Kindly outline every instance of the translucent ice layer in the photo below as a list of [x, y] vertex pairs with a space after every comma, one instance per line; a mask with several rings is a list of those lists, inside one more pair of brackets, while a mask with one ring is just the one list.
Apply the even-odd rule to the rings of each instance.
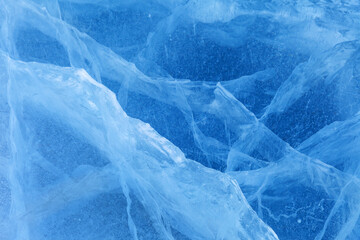
[[360, 31], [360, 3], [356, 1], [305, 1], [167, 0], [0, 0], [0, 240], [135, 239], [274, 239], [360, 239], [360, 234]]
[[[127, 117], [117, 102], [114, 94], [102, 85], [93, 80], [84, 70], [32, 63], [23, 63], [6, 59], [9, 75], [7, 96], [10, 109], [10, 131], [9, 140], [12, 145], [12, 163], [8, 167], [7, 180], [12, 187], [11, 199], [15, 209], [9, 214], [4, 226], [8, 229], [14, 227], [16, 231], [4, 235], [11, 239], [66, 239], [86, 239], [115, 237], [120, 238], [172, 238], [173, 234], [182, 237], [206, 239], [217, 238], [231, 239], [236, 238], [261, 238], [276, 239], [276, 235], [260, 220], [248, 205], [236, 183], [223, 173], [208, 169], [195, 162], [186, 159], [181, 151], [156, 133], [149, 125]], [[96, 231], [104, 226], [101, 232]]]

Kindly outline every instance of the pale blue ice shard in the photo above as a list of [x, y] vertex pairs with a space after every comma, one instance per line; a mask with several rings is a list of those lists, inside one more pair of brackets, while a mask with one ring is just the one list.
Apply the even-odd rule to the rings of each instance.
[[356, 114], [360, 109], [360, 87], [358, 83], [359, 79], [360, 58], [360, 45], [358, 41], [351, 41], [338, 44], [329, 50], [311, 57], [308, 62], [301, 64], [295, 69], [291, 75], [280, 87], [263, 117], [264, 122], [276, 133], [291, 144], [296, 146], [326, 125], [338, 120], [344, 120]]
[[132, 238], [159, 239], [260, 239], [277, 239], [276, 234], [260, 220], [247, 203], [238, 185], [227, 175], [214, 170], [208, 169], [193, 161], [186, 159], [180, 150], [156, 132], [147, 124], [135, 119], [129, 118], [121, 108], [112, 92], [94, 80], [83, 70], [71, 68], [63, 68], [46, 64], [17, 62], [2, 56], [6, 63], [9, 76], [7, 96], [10, 109], [10, 140], [12, 147], [11, 158], [13, 163], [9, 166], [7, 180], [13, 187], [11, 197], [11, 201], [14, 208], [2, 222], [1, 229], [11, 229], [4, 235], [6, 239], [90, 239], [105, 239], [113, 237], [124, 239]]
[[359, 176], [360, 172], [360, 140], [359, 136], [360, 126], [360, 116], [358, 113], [356, 116], [345, 121], [337, 121], [325, 127], [299, 145], [298, 150], [314, 158], [316, 158], [345, 172]]

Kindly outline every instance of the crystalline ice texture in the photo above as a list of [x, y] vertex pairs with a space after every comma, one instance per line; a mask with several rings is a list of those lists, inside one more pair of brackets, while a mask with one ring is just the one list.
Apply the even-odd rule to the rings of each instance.
[[171, 0], [0, 0], [0, 240], [151, 239], [317, 239], [360, 239], [360, 233], [360, 140], [359, 116], [360, 112], [360, 3], [356, 1], [305, 1]]

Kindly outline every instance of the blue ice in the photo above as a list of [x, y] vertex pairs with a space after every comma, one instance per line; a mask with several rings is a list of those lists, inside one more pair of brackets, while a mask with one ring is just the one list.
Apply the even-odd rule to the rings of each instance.
[[170, 0], [0, 0], [0, 240], [35, 240], [191, 239], [268, 240], [276, 239], [297, 240], [360, 239], [360, 3], [356, 1], [305, 0], [301, 1]]

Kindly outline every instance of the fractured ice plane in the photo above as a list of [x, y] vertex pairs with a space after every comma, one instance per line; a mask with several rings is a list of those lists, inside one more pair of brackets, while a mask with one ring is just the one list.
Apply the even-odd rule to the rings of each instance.
[[360, 239], [360, 21], [360, 2], [354, 1], [305, 0], [301, 1], [169, 0], [0, 0], [0, 240], [15, 240], [182, 239], [280, 239], [297, 240]]
[[[16, 62], [6, 58], [9, 75], [7, 94], [10, 108], [10, 134], [9, 139], [14, 146], [13, 155], [14, 166], [9, 166], [7, 179], [11, 185], [17, 185], [20, 189], [11, 193], [16, 210], [8, 214], [9, 221], [4, 223], [4, 227], [12, 226], [17, 230], [4, 235], [9, 239], [19, 238], [38, 239], [61, 239], [65, 237], [74, 239], [105, 238], [112, 236], [118, 238], [149, 238], [154, 239], [171, 238], [178, 235], [180, 239], [193, 238], [260, 238], [277, 239], [276, 234], [260, 220], [247, 203], [237, 184], [226, 174], [206, 168], [195, 162], [186, 159], [181, 151], [165, 139], [158, 135], [149, 125], [127, 116], [117, 102], [113, 93], [105, 87], [95, 81], [83, 70], [31, 63]], [[103, 225], [108, 227], [99, 232], [95, 230]], [[88, 227], [94, 228], [88, 231]]]

